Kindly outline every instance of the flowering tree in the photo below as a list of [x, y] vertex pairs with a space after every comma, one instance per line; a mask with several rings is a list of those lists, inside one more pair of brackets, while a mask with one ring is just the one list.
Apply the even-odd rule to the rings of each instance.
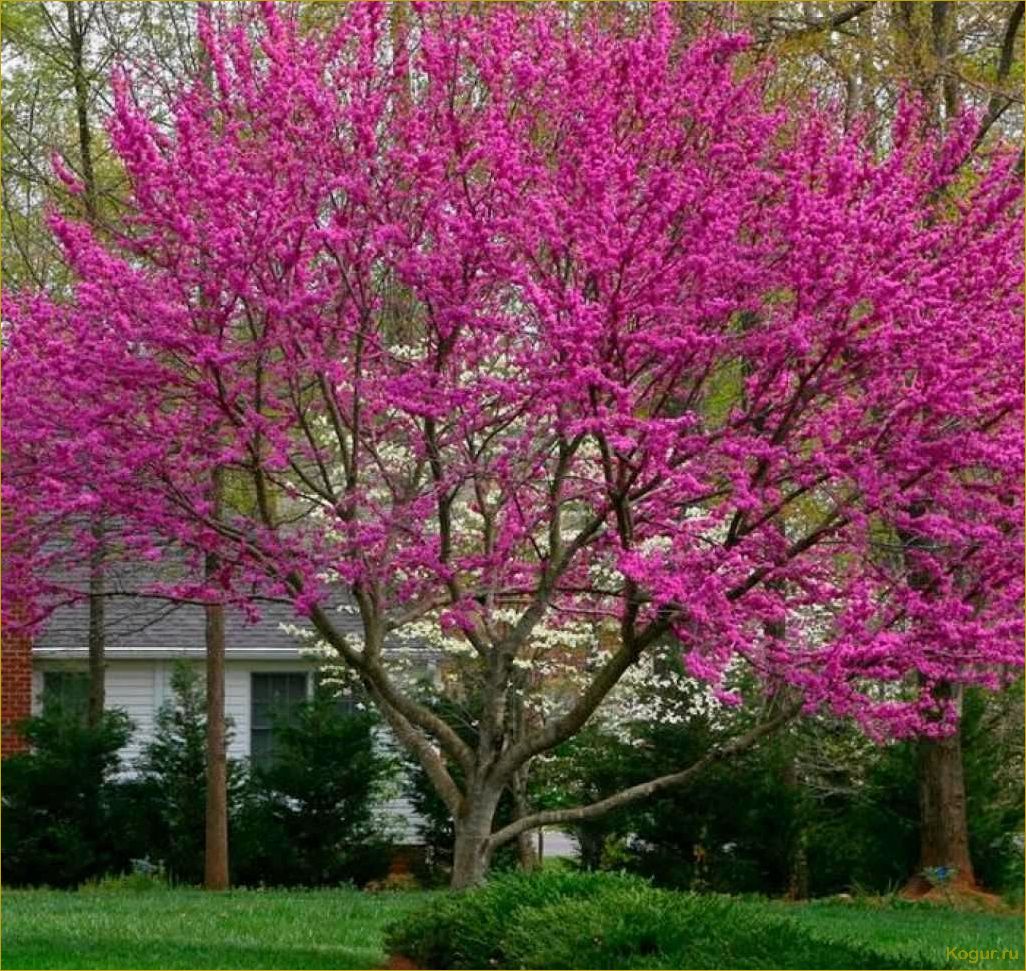
[[[54, 217], [51, 224], [79, 281], [68, 301], [27, 293], [8, 298], [4, 377], [7, 443], [4, 490], [26, 551], [49, 524], [101, 502], [112, 518], [110, 546], [156, 560], [167, 542], [216, 567], [202, 582], [164, 584], [165, 594], [253, 606], [261, 597], [289, 600], [361, 682], [401, 743], [419, 760], [456, 820], [455, 885], [480, 880], [496, 847], [541, 824], [587, 818], [692, 777], [694, 766], [589, 806], [527, 815], [496, 831], [492, 820], [500, 795], [527, 762], [573, 736], [657, 643], [678, 641], [688, 671], [728, 704], [740, 702], [721, 682], [732, 662], [750, 665], [776, 707], [730, 750], [750, 745], [799, 705], [855, 719], [876, 737], [946, 732], [955, 716], [938, 683], [999, 684], [1004, 666], [1021, 663], [1022, 249], [1020, 191], [1011, 154], [965, 164], [976, 128], [970, 118], [944, 142], [927, 133], [913, 104], [902, 111], [882, 159], [814, 103], [770, 112], [762, 107], [760, 74], [737, 78], [733, 58], [746, 41], [718, 36], [682, 49], [667, 10], [657, 6], [633, 24], [622, 10], [570, 24], [561, 5], [475, 11], [430, 3], [391, 25], [381, 4], [349, 4], [331, 32], [302, 33], [292, 16], [267, 5], [238, 23], [200, 23], [213, 81], [183, 88], [170, 132], [147, 120], [119, 77], [111, 136], [131, 184], [131, 209], [120, 238], [100, 243], [87, 227]], [[485, 701], [470, 744], [389, 673], [386, 646], [423, 624], [463, 641], [479, 669]], [[541, 645], [573, 655], [587, 677], [541, 719], [512, 718], [517, 673]], [[347, 640], [329, 608], [344, 590], [356, 607], [364, 636]], [[50, 588], [15, 566], [7, 579], [43, 612]], [[591, 658], [571, 635], [585, 625], [599, 632]]]

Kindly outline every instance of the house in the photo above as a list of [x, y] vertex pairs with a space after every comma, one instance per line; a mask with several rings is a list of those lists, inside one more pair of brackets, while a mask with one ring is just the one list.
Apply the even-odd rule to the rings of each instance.
[[[157, 601], [112, 597], [107, 599], [105, 614], [106, 707], [124, 709], [136, 726], [132, 741], [121, 755], [129, 765], [152, 737], [157, 710], [172, 698], [171, 677], [175, 665], [183, 661], [202, 667], [205, 657], [205, 612], [199, 604], [169, 605]], [[263, 606], [260, 622], [248, 623], [238, 610], [225, 609], [225, 709], [233, 724], [228, 757], [262, 759], [270, 751], [270, 710], [283, 710], [310, 697], [317, 663], [301, 654], [299, 641], [281, 628], [296, 621], [290, 606], [274, 603]], [[57, 609], [32, 645], [31, 710], [38, 714], [47, 699], [59, 698], [65, 706], [84, 706], [88, 693], [88, 604], [83, 602]]]
[[[113, 594], [105, 598], [105, 707], [124, 709], [136, 727], [131, 741], [122, 752], [123, 769], [128, 773], [153, 734], [159, 708], [172, 698], [171, 677], [175, 664], [182, 661], [202, 667], [205, 659], [205, 613], [201, 605], [172, 603], [135, 594], [145, 586], [139, 568], [122, 568], [107, 580]], [[302, 641], [284, 627], [304, 627], [289, 604], [270, 602], [260, 604], [261, 620], [250, 623], [238, 609], [225, 609], [225, 714], [233, 721], [228, 757], [259, 762], [272, 754], [271, 716], [311, 696], [318, 676], [318, 661], [302, 650]], [[33, 642], [19, 633], [3, 634], [0, 677], [3, 755], [7, 755], [24, 746], [12, 726], [30, 713], [40, 713], [48, 698], [60, 698], [63, 704], [85, 706], [88, 693], [88, 603], [83, 600], [56, 609]], [[397, 844], [418, 844], [417, 817], [408, 801], [398, 797], [380, 807]], [[401, 649], [414, 652], [413, 667], [436, 677], [441, 656], [431, 648], [413, 646]], [[574, 844], [563, 832], [550, 832], [545, 837], [545, 857], [577, 855]], [[338, 612], [336, 622], [344, 633], [360, 634], [359, 621], [352, 613]], [[379, 737], [384, 746], [392, 744], [384, 730]]]
[[[125, 710], [134, 725], [133, 736], [121, 753], [123, 771], [129, 774], [154, 734], [157, 711], [173, 697], [171, 683], [174, 666], [184, 661], [203, 669], [205, 658], [205, 610], [199, 604], [175, 604], [136, 593], [145, 587], [140, 569], [122, 567], [107, 579], [111, 594], [105, 598], [105, 707]], [[251, 622], [237, 608], [225, 608], [225, 708], [232, 727], [227, 755], [234, 759], [249, 759], [258, 764], [272, 755], [272, 719], [312, 696], [319, 674], [317, 660], [302, 650], [302, 641], [284, 627], [303, 627], [289, 603], [261, 602], [259, 622]], [[51, 698], [65, 706], [85, 708], [88, 695], [88, 603], [83, 599], [56, 609], [31, 644], [22, 634], [8, 633], [3, 636], [0, 712], [3, 723], [3, 755], [19, 750], [21, 743], [12, 727], [29, 713], [40, 713]], [[415, 841], [413, 813], [405, 799], [397, 799], [382, 807], [402, 843]], [[436, 660], [433, 651], [409, 647], [417, 653], [415, 664], [431, 674]], [[342, 631], [359, 634], [359, 619], [341, 611], [336, 621]], [[382, 745], [390, 744], [383, 732]]]

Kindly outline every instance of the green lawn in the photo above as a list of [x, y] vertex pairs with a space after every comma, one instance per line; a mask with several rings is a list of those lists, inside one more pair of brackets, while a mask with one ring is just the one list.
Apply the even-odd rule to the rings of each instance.
[[[238, 891], [212, 896], [195, 890], [155, 891], [147, 893], [26, 891], [8, 890], [2, 894], [2, 964], [4, 968], [188, 968], [367, 969], [379, 966], [387, 959], [381, 948], [382, 925], [425, 899], [424, 893], [371, 895], [348, 890], [320, 891]], [[968, 968], [1023, 968], [1023, 917], [970, 913], [925, 905], [816, 902], [802, 905], [752, 901], [752, 908], [786, 912], [823, 940], [863, 941], [897, 954], [936, 954], [938, 968], [949, 964], [946, 948], [1018, 951], [1017, 959], [954, 962]]]
[[[1024, 947], [1024, 925], [1022, 915], [1004, 915], [963, 911], [924, 903], [895, 902], [841, 902], [826, 900], [799, 905], [778, 903], [761, 904], [792, 916], [818, 937], [829, 940], [846, 939], [866, 942], [897, 955], [917, 953], [936, 957], [939, 966], [944, 964], [970, 968], [1023, 969], [1026, 962]], [[981, 958], [979, 953], [991, 950], [999, 952], [995, 959]], [[1000, 953], [1005, 949], [1016, 956], [1002, 959]], [[959, 952], [970, 952], [976, 949], [975, 961], [971, 953], [962, 956]], [[948, 948], [954, 949], [955, 957], [951, 957]]]
[[19, 968], [301, 969], [370, 969], [387, 960], [381, 949], [381, 929], [386, 922], [424, 899], [424, 893], [366, 894], [350, 890], [312, 891], [235, 891], [217, 896], [191, 889], [142, 893], [120, 892], [103, 893], [5, 890], [2, 895], [2, 968]]

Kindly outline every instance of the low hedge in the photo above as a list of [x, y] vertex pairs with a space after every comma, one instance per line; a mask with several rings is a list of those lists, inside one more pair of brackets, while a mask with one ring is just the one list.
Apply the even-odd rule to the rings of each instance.
[[505, 939], [517, 915], [534, 911], [574, 898], [600, 899], [607, 894], [631, 888], [644, 889], [648, 886], [641, 879], [600, 872], [583, 873], [553, 867], [531, 875], [511, 873], [497, 875], [481, 888], [436, 896], [428, 904], [385, 928], [385, 941], [388, 952], [408, 956], [418, 967], [445, 969], [505, 967]]
[[613, 874], [548, 871], [533, 875], [510, 874], [496, 878], [483, 888], [434, 898], [427, 906], [406, 916], [386, 929], [386, 945], [393, 954], [403, 954], [420, 967], [441, 969], [500, 968], [551, 969], [591, 968], [878, 969], [936, 969], [936, 958], [925, 955], [919, 960], [886, 953], [857, 941], [815, 937], [789, 917], [773, 913], [758, 905], [724, 896], [676, 893], [654, 889], [640, 879]]
[[569, 899], [540, 908], [521, 910], [505, 934], [501, 946], [505, 967], [530, 969], [615, 968], [848, 969], [926, 969], [936, 967], [932, 958], [913, 963], [852, 941], [818, 939], [793, 920], [725, 896], [689, 894], [632, 888], [589, 899]]

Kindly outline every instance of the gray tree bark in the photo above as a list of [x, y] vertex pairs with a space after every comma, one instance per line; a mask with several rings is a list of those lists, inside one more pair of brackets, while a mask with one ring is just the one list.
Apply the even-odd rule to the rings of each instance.
[[[68, 0], [64, 3], [68, 32], [68, 51], [74, 95], [78, 146], [83, 187], [83, 200], [87, 220], [94, 228], [98, 221], [97, 188], [93, 161], [89, 109], [89, 82], [85, 59], [87, 21], [83, 13], [83, 5]], [[94, 548], [90, 558], [88, 588], [88, 664], [89, 686], [87, 710], [87, 725], [95, 727], [100, 723], [105, 705], [105, 526], [101, 515], [96, 515], [90, 525]]]

